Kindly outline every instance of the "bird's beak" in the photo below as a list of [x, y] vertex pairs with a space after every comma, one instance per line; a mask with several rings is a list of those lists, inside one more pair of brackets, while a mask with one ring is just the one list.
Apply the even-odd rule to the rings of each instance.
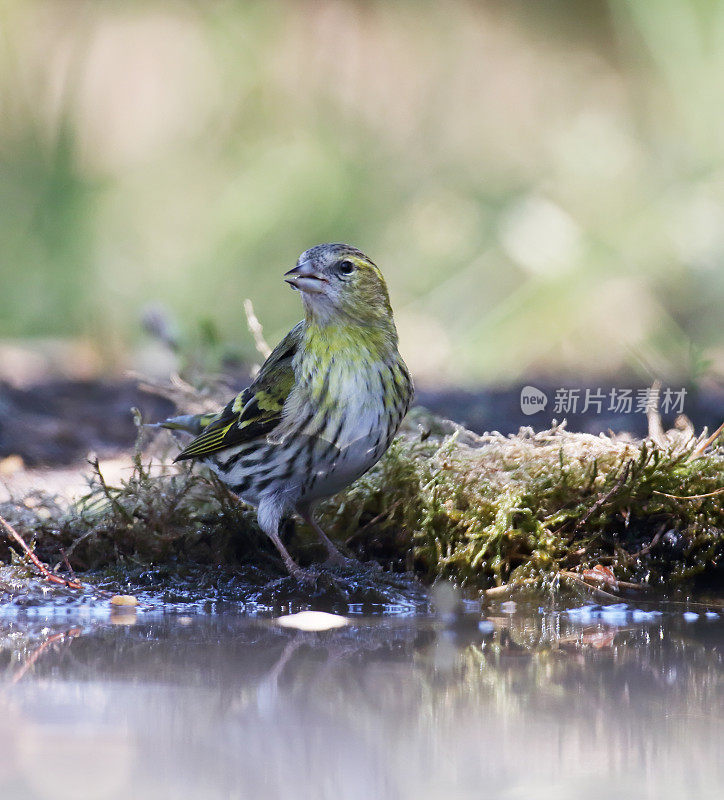
[[320, 293], [324, 291], [324, 286], [327, 282], [326, 278], [316, 270], [311, 261], [305, 261], [285, 273], [284, 277], [286, 282], [294, 288], [306, 293]]

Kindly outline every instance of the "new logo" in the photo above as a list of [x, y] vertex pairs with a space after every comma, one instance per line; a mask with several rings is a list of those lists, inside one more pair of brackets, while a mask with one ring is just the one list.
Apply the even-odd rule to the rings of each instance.
[[542, 391], [533, 386], [527, 385], [522, 388], [520, 396], [520, 403], [521, 411], [528, 416], [536, 413], [545, 409], [548, 401], [546, 394]]

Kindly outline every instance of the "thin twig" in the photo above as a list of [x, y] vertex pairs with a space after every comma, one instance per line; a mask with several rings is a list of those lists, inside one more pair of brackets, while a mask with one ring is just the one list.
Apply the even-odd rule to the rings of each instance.
[[44, 578], [50, 582], [61, 585], [73, 589], [81, 589], [82, 585], [76, 581], [63, 578], [52, 573], [46, 565], [41, 562], [13, 527], [0, 515], [0, 524], [6, 531], [10, 538], [14, 540], [22, 549], [28, 558], [36, 567]]
[[387, 509], [374, 517], [357, 530], [349, 537], [345, 540], [345, 545], [347, 545], [361, 534], [373, 526], [385, 517], [391, 514], [394, 509], [401, 504], [402, 500], [398, 499]]
[[706, 448], [715, 441], [724, 430], [724, 423], [717, 428], [718, 429], [702, 443], [696, 447], [688, 459], [692, 460], [702, 455]]
[[654, 490], [651, 492], [654, 494], [677, 500], [690, 500], [701, 499], [718, 495], [724, 493], [724, 487], [707, 493], [685, 496], [678, 496]]
[[648, 545], [645, 546], [635, 553], [628, 555], [627, 563], [628, 563], [642, 556], [647, 554], [657, 545], [663, 534], [667, 524], [662, 524]]
[[538, 582], [538, 578], [527, 578], [521, 580], [488, 589], [483, 591], [483, 594], [486, 599], [495, 599], [508, 596], [527, 586], [533, 585]]
[[72, 555], [77, 546], [81, 543], [97, 533], [96, 529], [91, 527], [91, 529], [82, 534], [75, 539], [70, 545], [64, 553], [64, 557], [67, 559], [68, 556]]
[[[67, 553], [61, 547], [60, 551], [62, 558], [62, 560], [71, 576], [72, 579], [75, 579], [75, 572], [72, 566], [69, 561]], [[56, 572], [60, 564], [57, 564], [53, 571]]]
[[617, 580], [618, 587], [622, 589], [634, 591], [646, 592], [650, 591], [652, 587], [646, 584], [640, 584], [619, 580]]
[[600, 588], [587, 583], [581, 578], [581, 576], [569, 571], [561, 571], [558, 573], [560, 577], [567, 580], [580, 588], [584, 588], [595, 597], [602, 599], [620, 601], [620, 597], [607, 592]]
[[574, 533], [578, 531], [590, 518], [598, 510], [623, 486], [628, 478], [632, 462], [628, 461], [623, 471], [623, 475], [619, 479], [607, 493], [598, 499], [577, 523], [574, 528]]
[[615, 586], [610, 582], [606, 580], [603, 576], [599, 577], [591, 574], [594, 570], [588, 570], [581, 574], [582, 579], [588, 583], [602, 583], [616, 590], [621, 589], [635, 591], [649, 591], [651, 587], [647, 585], [623, 581], [614, 578]]
[[104, 495], [113, 507], [127, 522], [132, 523], [133, 519], [132, 515], [126, 510], [117, 498], [113, 494], [111, 489], [107, 484], [100, 468], [98, 457], [89, 460], [89, 463], [92, 467], [97, 477]]
[[254, 339], [256, 349], [265, 360], [269, 357], [271, 350], [263, 335], [263, 331], [262, 326], [255, 314], [251, 299], [246, 298], [243, 303], [244, 309], [246, 315], [248, 328]]
[[663, 428], [661, 417], [659, 410], [659, 402], [658, 400], [661, 387], [661, 381], [657, 379], [653, 383], [650, 391], [655, 402], [646, 408], [646, 412], [648, 425], [648, 438], [660, 447], [664, 447], [667, 442], [667, 438]]

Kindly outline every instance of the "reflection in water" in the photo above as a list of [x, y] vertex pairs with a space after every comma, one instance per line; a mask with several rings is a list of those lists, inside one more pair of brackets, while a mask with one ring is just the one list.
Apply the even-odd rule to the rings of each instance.
[[485, 637], [474, 624], [442, 631], [431, 619], [353, 618], [349, 627], [317, 633], [284, 629], [267, 620], [230, 616], [135, 616], [74, 626], [41, 620], [0, 622], [0, 798], [139, 798], [315, 798], [403, 799], [534, 798], [719, 798], [724, 777], [721, 748], [724, 619], [700, 617], [694, 624], [673, 613], [634, 621], [630, 613], [615, 623], [588, 609], [585, 614], [521, 608], [490, 614], [496, 631]]

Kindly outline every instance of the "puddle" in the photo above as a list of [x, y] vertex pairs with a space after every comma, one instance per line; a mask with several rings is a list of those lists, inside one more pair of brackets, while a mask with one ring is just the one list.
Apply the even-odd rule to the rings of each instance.
[[[414, 800], [488, 798], [518, 800], [628, 797], [693, 799], [721, 797], [724, 773], [721, 755], [724, 642], [724, 616], [717, 607], [553, 605], [507, 602], [488, 607], [482, 626], [474, 603], [466, 604], [467, 613], [443, 624], [431, 616], [391, 605], [376, 610], [349, 603], [345, 626], [313, 631], [275, 624], [270, 614], [224, 610], [202, 614], [191, 608], [165, 613], [152, 606], [111, 610], [107, 604], [11, 606], [0, 607], [0, 798], [71, 800], [198, 798]], [[305, 615], [305, 625], [325, 623], [323, 616]]]

